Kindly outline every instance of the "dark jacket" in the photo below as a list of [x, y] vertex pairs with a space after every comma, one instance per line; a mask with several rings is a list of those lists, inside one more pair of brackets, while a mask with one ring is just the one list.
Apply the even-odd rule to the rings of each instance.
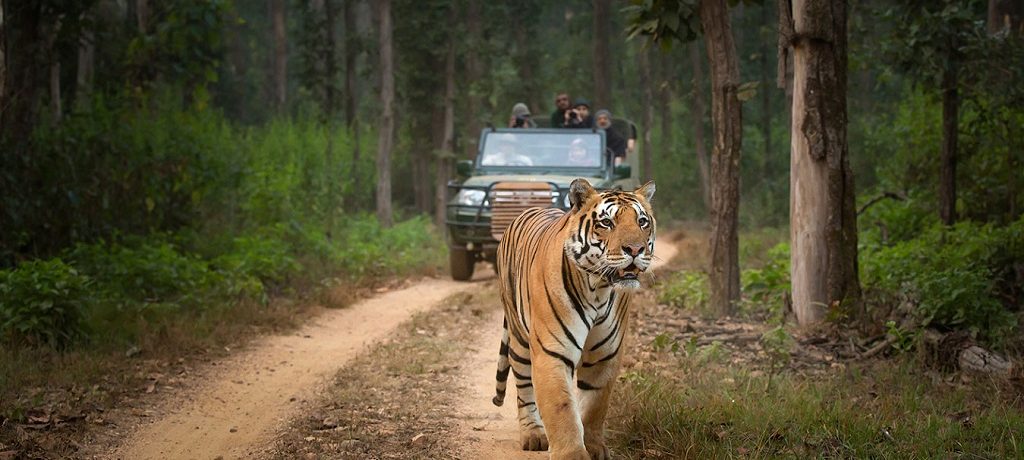
[[551, 116], [551, 128], [560, 128], [564, 127], [564, 117], [565, 111], [561, 109], [556, 109]]
[[621, 157], [625, 159], [627, 147], [627, 140], [620, 135], [613, 127], [610, 127], [605, 130], [606, 134], [606, 140], [607, 148], [613, 152], [614, 157]]

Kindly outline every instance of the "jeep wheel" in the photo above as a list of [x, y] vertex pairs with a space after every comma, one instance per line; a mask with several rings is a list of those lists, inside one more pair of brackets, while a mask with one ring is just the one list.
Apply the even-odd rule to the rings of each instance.
[[470, 279], [473, 275], [475, 262], [475, 253], [469, 251], [464, 248], [449, 248], [449, 254], [450, 272], [453, 279], [459, 281], [465, 281]]

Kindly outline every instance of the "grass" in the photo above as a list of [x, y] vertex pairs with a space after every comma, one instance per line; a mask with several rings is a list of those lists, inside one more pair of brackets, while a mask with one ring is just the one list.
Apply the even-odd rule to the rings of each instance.
[[948, 383], [943, 376], [921, 371], [911, 362], [883, 362], [861, 367], [853, 367], [826, 377], [806, 378], [789, 374], [777, 375], [769, 391], [766, 376], [731, 367], [707, 366], [683, 358], [676, 372], [659, 373], [642, 370], [625, 373], [609, 426], [616, 452], [629, 458], [774, 458], [778, 457], [901, 458], [1021, 458], [1024, 454], [1024, 414], [1019, 393], [999, 382], [979, 381], [965, 385]]

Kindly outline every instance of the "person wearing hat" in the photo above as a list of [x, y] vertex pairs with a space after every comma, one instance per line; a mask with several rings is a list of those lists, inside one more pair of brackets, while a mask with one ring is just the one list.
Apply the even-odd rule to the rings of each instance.
[[515, 104], [513, 107], [508, 126], [510, 128], [535, 128], [536, 126], [535, 122], [531, 119], [531, 114], [526, 104], [521, 102]]
[[590, 103], [585, 99], [580, 98], [574, 102], [571, 109], [566, 111], [563, 127], [568, 128], [591, 128], [594, 126], [593, 119], [590, 114]]
[[613, 153], [615, 166], [621, 164], [625, 159], [627, 152], [627, 140], [620, 134], [616, 131], [611, 122], [612, 115], [608, 109], [601, 109], [596, 112], [596, 123], [597, 127], [605, 130], [606, 134], [606, 144], [608, 149]]

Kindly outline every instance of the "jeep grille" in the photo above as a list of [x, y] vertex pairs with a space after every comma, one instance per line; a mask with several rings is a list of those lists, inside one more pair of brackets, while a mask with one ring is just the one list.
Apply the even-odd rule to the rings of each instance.
[[503, 182], [495, 184], [492, 188], [491, 201], [492, 208], [491, 234], [499, 243], [506, 229], [520, 213], [529, 208], [536, 207], [549, 208], [557, 197], [557, 191], [552, 190], [549, 184], [532, 182]]

